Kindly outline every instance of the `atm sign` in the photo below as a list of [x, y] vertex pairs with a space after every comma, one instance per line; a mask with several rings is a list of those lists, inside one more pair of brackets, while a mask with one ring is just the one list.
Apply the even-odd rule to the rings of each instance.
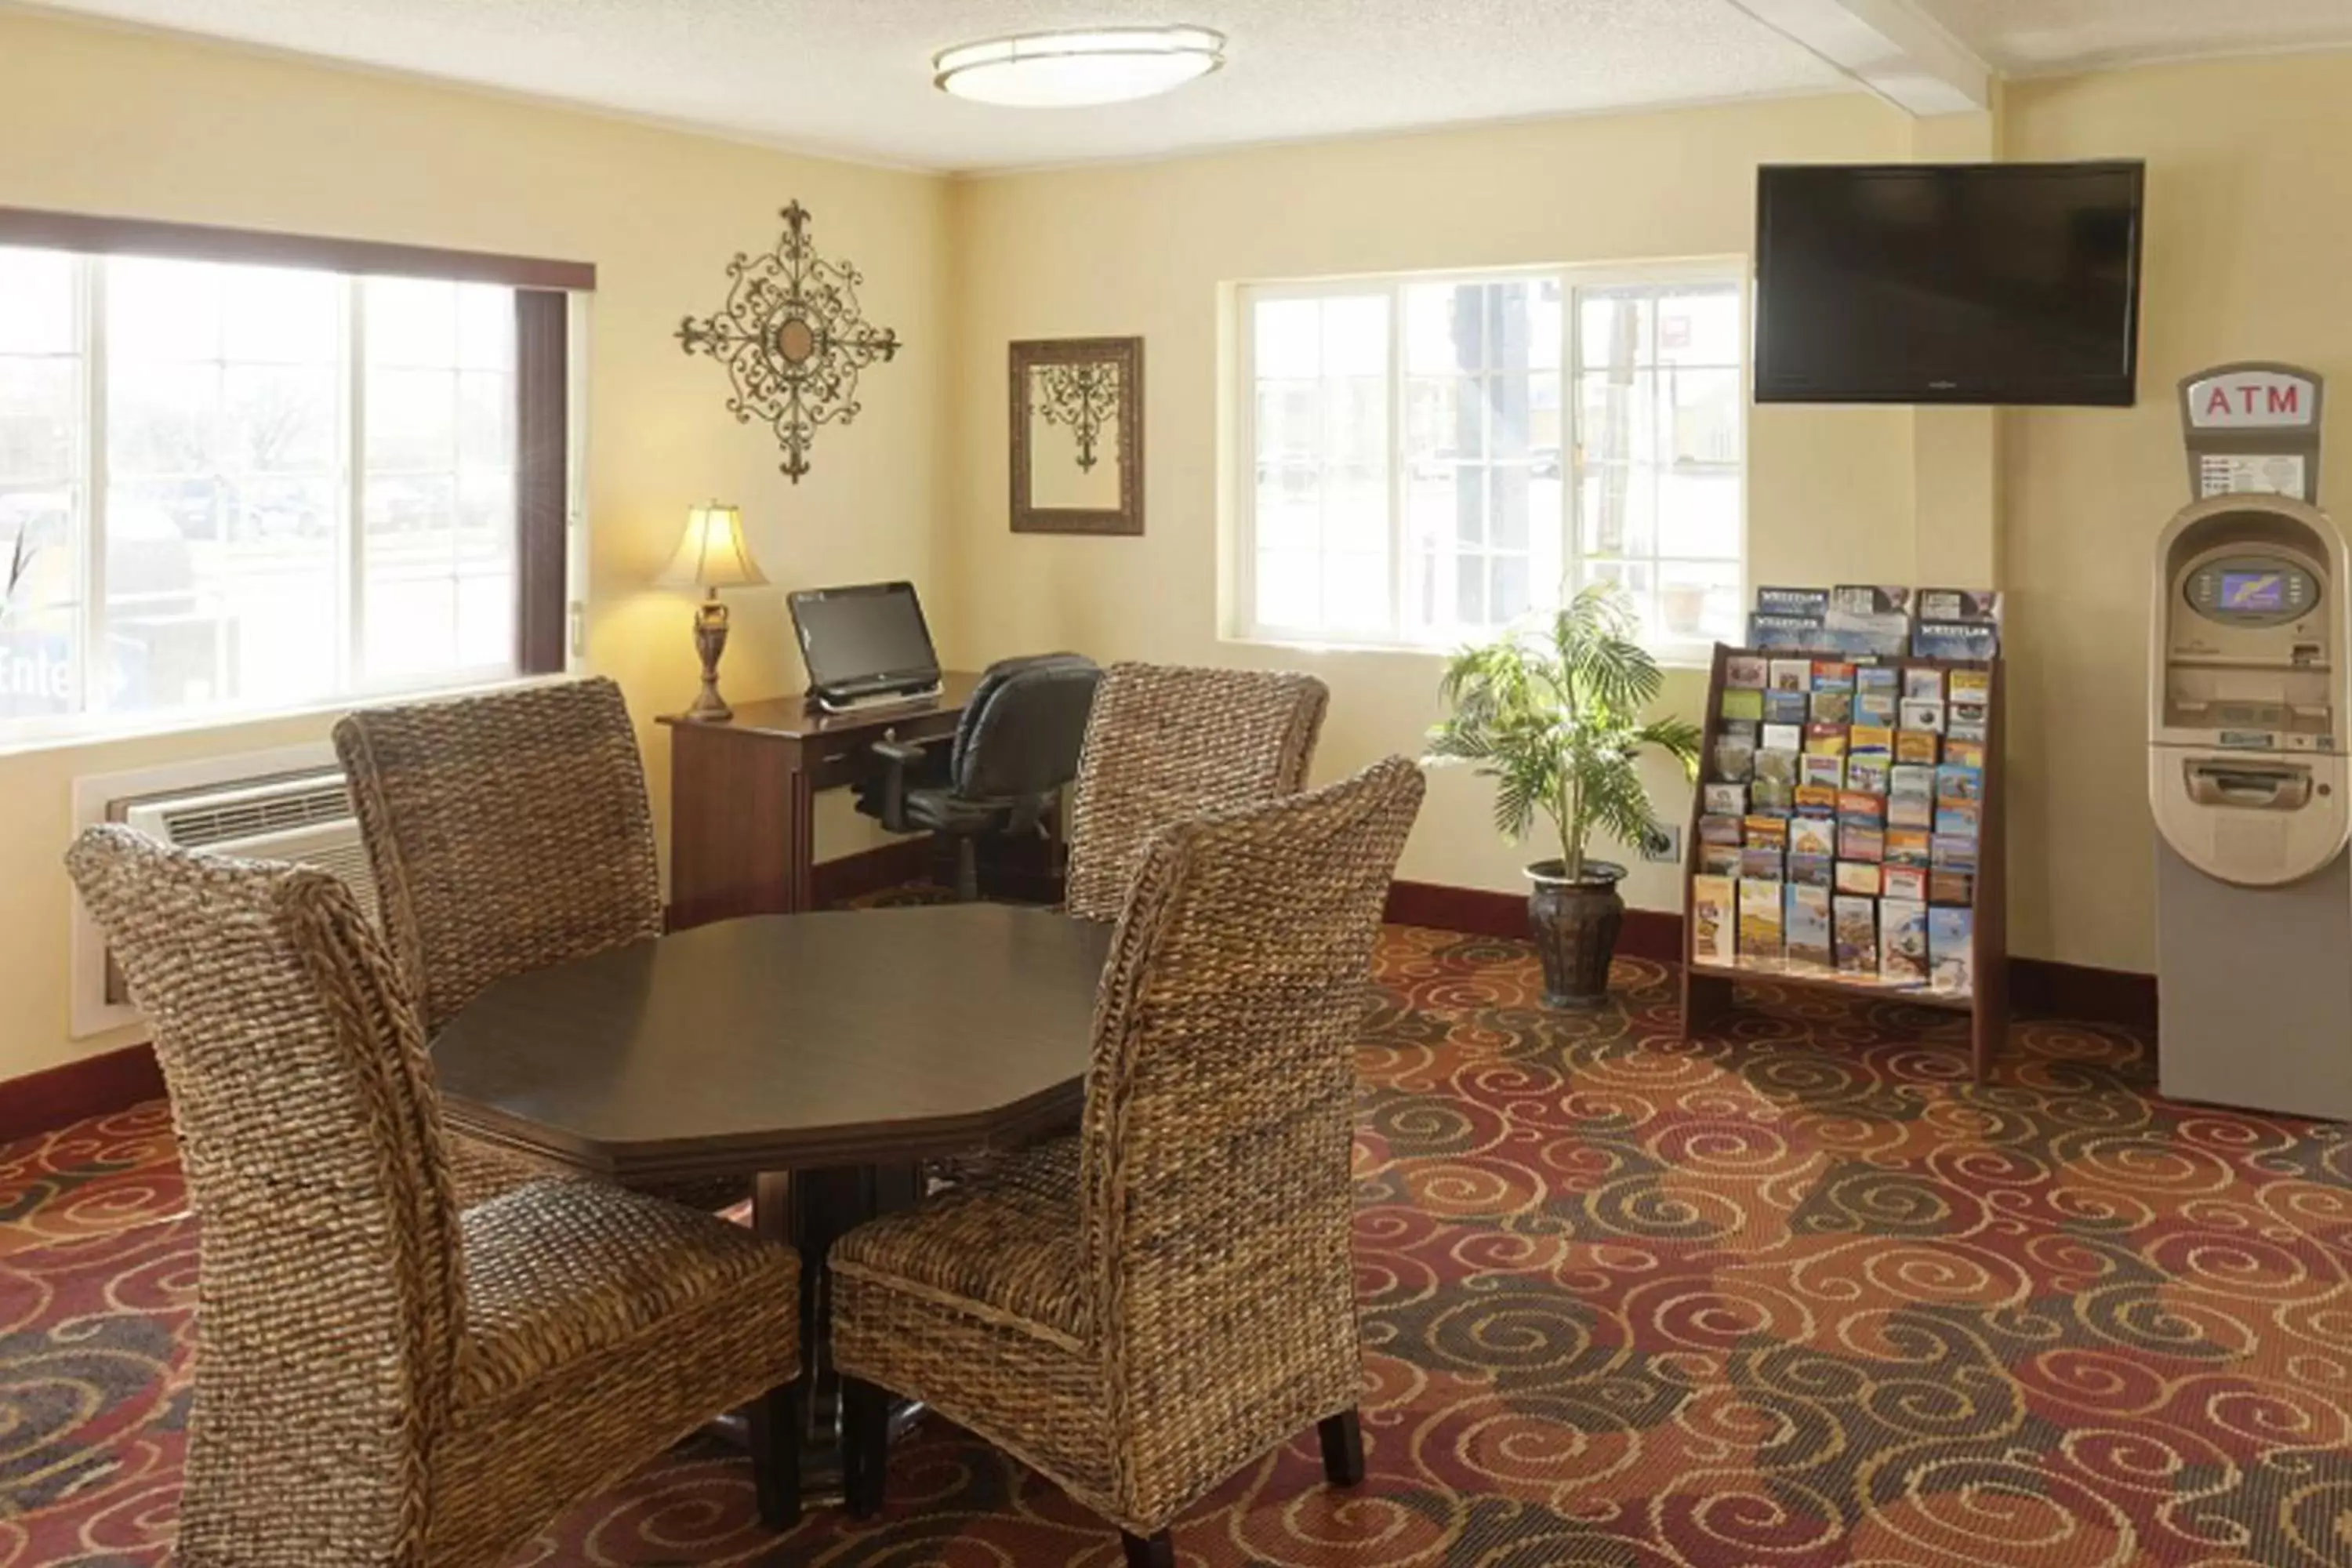
[[2195, 382], [2188, 388], [2187, 404], [2190, 426], [2200, 430], [2308, 428], [2315, 424], [2318, 403], [2316, 385], [2309, 379], [2279, 372], [2250, 370], [2226, 373]]

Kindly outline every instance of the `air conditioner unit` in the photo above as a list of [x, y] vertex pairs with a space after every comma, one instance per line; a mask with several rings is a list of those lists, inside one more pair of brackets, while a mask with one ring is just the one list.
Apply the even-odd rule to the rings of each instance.
[[121, 821], [134, 829], [176, 847], [247, 858], [295, 862], [328, 870], [350, 885], [371, 919], [378, 913], [377, 891], [342, 773], [331, 771], [124, 805]]
[[[93, 788], [95, 814], [177, 847], [240, 858], [299, 863], [324, 869], [347, 883], [368, 918], [380, 919], [377, 890], [341, 771], [331, 766], [285, 770], [286, 755], [251, 758], [259, 771], [241, 778], [190, 778], [186, 769], [79, 782]], [[74, 945], [99, 962], [88, 963], [77, 952], [76, 1036], [135, 1021], [119, 968], [102, 950], [102, 939], [83, 916], [78, 920]]]

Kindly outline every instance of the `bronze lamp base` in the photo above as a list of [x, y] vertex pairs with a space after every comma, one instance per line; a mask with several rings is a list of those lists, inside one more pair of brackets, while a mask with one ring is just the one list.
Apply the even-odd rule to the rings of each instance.
[[695, 644], [702, 663], [701, 688], [687, 715], [690, 720], [714, 721], [730, 720], [733, 710], [718, 691], [718, 666], [728, 639], [729, 612], [713, 587], [705, 601], [698, 606], [694, 625]]

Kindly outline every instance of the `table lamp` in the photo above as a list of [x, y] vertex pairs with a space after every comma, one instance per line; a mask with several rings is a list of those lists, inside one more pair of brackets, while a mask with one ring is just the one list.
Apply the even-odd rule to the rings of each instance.
[[718, 666], [728, 637], [729, 610], [718, 596], [720, 589], [766, 584], [767, 580], [750, 555], [742, 535], [740, 508], [715, 502], [691, 508], [677, 552], [656, 580], [657, 586], [707, 590], [707, 596], [697, 608], [693, 637], [702, 663], [701, 690], [686, 716], [698, 721], [723, 721], [731, 718], [732, 710], [718, 692]]

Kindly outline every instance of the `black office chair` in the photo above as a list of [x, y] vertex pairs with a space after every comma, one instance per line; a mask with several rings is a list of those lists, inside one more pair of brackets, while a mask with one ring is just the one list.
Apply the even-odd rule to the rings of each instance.
[[1074, 778], [1100, 670], [1093, 661], [1076, 654], [1059, 653], [1006, 659], [989, 667], [975, 688], [947, 752], [894, 741], [877, 742], [872, 750], [887, 764], [884, 773], [858, 788], [858, 808], [893, 833], [937, 832], [956, 839], [955, 893], [961, 902], [978, 897], [976, 839], [982, 834], [1043, 833], [1062, 789]]

